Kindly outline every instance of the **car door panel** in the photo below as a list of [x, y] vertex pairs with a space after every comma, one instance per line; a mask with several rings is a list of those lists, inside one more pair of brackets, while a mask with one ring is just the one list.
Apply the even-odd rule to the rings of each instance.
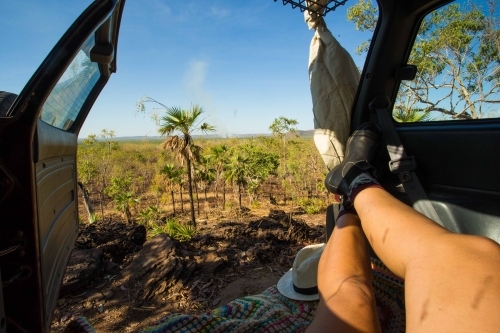
[[57, 301], [58, 295], [54, 290], [58, 290], [65, 269], [66, 263], [76, 240], [78, 232], [78, 217], [77, 213], [78, 207], [76, 197], [76, 134], [63, 131], [38, 120], [37, 127], [38, 159], [35, 166], [35, 177], [37, 192], [37, 207], [39, 230], [42, 286], [44, 286], [43, 295], [45, 301], [46, 317], [50, 317]]
[[429, 197], [441, 218], [448, 220], [447, 225], [453, 225], [454, 232], [486, 236], [500, 243], [500, 183], [500, 177], [494, 177], [500, 168], [500, 154], [498, 154], [498, 142], [500, 142], [500, 121], [493, 119], [475, 122], [433, 124], [425, 124], [398, 126], [398, 133], [406, 150], [409, 155], [415, 156], [417, 163], [417, 173]]
[[402, 125], [398, 126], [398, 133], [407, 153], [416, 157], [419, 173], [419, 177], [423, 183], [427, 183], [494, 191], [500, 191], [500, 177], [492, 177], [500, 168], [500, 155], [498, 151], [498, 144], [500, 140], [500, 121], [495, 119], [480, 121], [468, 121], [453, 123], [448, 122], [429, 124]]

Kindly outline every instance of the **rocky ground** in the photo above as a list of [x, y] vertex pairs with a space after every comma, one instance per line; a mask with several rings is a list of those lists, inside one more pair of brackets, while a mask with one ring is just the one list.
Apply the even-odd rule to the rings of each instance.
[[133, 332], [152, 324], [169, 313], [197, 314], [227, 303], [232, 300], [247, 295], [258, 293], [275, 284], [285, 271], [290, 269], [297, 251], [305, 245], [323, 242], [325, 238], [324, 214], [312, 215], [295, 215], [272, 209], [267, 217], [248, 216], [237, 221], [199, 223], [197, 235], [191, 241], [180, 243], [161, 233], [148, 239], [145, 226], [134, 224], [128, 225], [121, 222], [99, 222], [88, 225], [83, 225], [65, 275], [59, 301], [53, 317], [52, 332], [60, 332], [75, 316], [85, 316], [98, 332]]

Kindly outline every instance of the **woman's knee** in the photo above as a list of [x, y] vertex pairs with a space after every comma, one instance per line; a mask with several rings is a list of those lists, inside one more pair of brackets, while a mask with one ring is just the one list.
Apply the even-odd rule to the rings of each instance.
[[470, 259], [468, 260], [486, 259], [500, 262], [500, 245], [492, 240], [483, 236], [456, 234], [444, 235], [445, 242], [443, 242], [443, 253], [451, 257], [455, 257], [458, 260], [463, 260]]

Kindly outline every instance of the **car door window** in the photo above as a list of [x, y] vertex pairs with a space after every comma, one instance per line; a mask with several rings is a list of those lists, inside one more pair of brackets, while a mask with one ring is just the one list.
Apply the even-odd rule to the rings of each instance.
[[417, 66], [417, 73], [414, 81], [402, 81], [393, 111], [393, 117], [397, 122], [472, 120], [500, 117], [500, 21], [498, 17], [499, 5], [494, 2], [483, 1], [475, 4], [471, 2], [458, 2], [447, 5], [429, 14], [424, 18], [414, 44], [408, 63]]
[[63, 130], [69, 130], [74, 122], [91, 91], [99, 79], [100, 75], [98, 64], [90, 61], [90, 51], [95, 43], [95, 38], [93, 33], [87, 40], [51, 92], [44, 104], [40, 115], [40, 119], [48, 124]]

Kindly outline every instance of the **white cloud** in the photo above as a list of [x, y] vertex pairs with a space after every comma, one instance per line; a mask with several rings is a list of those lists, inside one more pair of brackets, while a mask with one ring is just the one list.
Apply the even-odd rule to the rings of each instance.
[[198, 60], [193, 60], [190, 65], [185, 76], [185, 80], [187, 88], [197, 90], [202, 88], [206, 75], [207, 65], [208, 65], [206, 61]]
[[170, 16], [172, 12], [171, 8], [167, 5], [161, 0], [149, 0], [147, 1], [154, 9], [156, 14], [167, 16]]
[[184, 81], [185, 91], [186, 96], [192, 103], [196, 103], [201, 105], [206, 109], [213, 109], [212, 96], [210, 92], [205, 86], [205, 81], [207, 73], [208, 62], [203, 60], [192, 60], [188, 68], [184, 77]]
[[206, 79], [209, 66], [209, 61], [196, 59], [191, 61], [187, 70], [184, 76], [184, 89], [186, 97], [192, 103], [198, 104], [203, 107], [206, 112], [207, 119], [206, 120], [209, 124], [214, 125], [218, 134], [227, 135], [230, 133], [230, 122], [236, 115], [236, 109], [233, 107], [217, 107], [210, 90], [206, 88]]
[[218, 18], [222, 18], [227, 17], [230, 13], [230, 11], [226, 9], [213, 6], [212, 6], [210, 10], [210, 15]]

